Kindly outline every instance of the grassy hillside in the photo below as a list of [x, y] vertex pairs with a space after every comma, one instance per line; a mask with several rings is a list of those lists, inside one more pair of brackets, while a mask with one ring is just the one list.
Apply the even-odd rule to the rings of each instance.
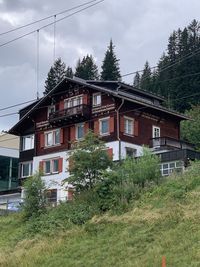
[[[5, 217], [0, 217], [0, 267], [30, 266], [59, 267], [65, 266], [70, 267], [104, 267], [112, 266], [119, 267], [123, 266], [130, 267], [157, 267], [161, 266], [161, 259], [164, 254], [167, 260], [167, 266], [174, 267], [189, 267], [200, 266], [200, 175], [199, 166], [179, 177], [174, 176], [169, 178], [160, 185], [145, 191], [140, 199], [131, 204], [129, 211], [121, 215], [105, 214], [101, 216], [95, 216], [85, 224], [78, 226], [71, 223], [66, 223], [59, 215], [55, 218], [56, 210], [41, 220], [43, 232], [39, 233], [37, 228], [39, 224], [31, 222], [28, 226], [23, 223], [20, 215], [13, 215]], [[51, 223], [51, 227], [47, 226]]]

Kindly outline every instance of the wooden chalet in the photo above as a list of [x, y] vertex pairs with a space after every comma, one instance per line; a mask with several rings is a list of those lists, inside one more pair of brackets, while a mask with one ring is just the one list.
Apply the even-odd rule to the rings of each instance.
[[33, 104], [28, 106], [20, 111], [20, 120], [11, 128], [9, 132], [20, 137], [20, 158], [19, 177], [21, 181], [30, 176], [41, 167], [43, 170], [45, 182], [49, 189], [49, 196], [52, 201], [66, 200], [71, 198], [70, 184], [62, 185], [62, 181], [69, 176], [68, 170], [70, 152], [73, 148], [73, 143], [82, 139], [89, 129], [95, 132], [105, 142], [115, 161], [125, 158], [126, 156], [137, 157], [142, 155], [142, 146], [146, 145], [150, 147], [153, 153], [159, 154], [162, 162], [161, 169], [163, 175], [167, 175], [174, 169], [181, 170], [184, 166], [184, 162], [189, 158], [196, 158], [200, 156], [194, 151], [194, 147], [190, 144], [180, 140], [180, 121], [188, 119], [185, 115], [180, 114], [163, 106], [164, 99], [162, 97], [143, 90], [139, 90], [131, 86], [121, 82], [115, 81], [87, 81], [76, 78], [73, 79], [67, 78], [61, 82], [45, 96]]

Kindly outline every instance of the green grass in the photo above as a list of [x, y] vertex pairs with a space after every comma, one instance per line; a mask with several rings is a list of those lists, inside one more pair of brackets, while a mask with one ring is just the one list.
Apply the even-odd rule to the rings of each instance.
[[[132, 203], [128, 212], [120, 215], [112, 215], [108, 213], [101, 216], [95, 216], [86, 223], [80, 226], [70, 224], [66, 226], [66, 222], [63, 218], [56, 215], [59, 220], [59, 225], [54, 224], [54, 229], [51, 229], [51, 235], [44, 232], [30, 237], [26, 234], [27, 228], [19, 215], [13, 215], [5, 217], [0, 217], [0, 267], [30, 266], [37, 267], [63, 267], [105, 267], [111, 266], [120, 267], [161, 267], [162, 255], [166, 256], [167, 262], [167, 267], [196, 267], [200, 266], [200, 170], [196, 169], [186, 173], [185, 176], [169, 178], [160, 185], [147, 190], [138, 201]], [[51, 216], [55, 215], [57, 211], [54, 210]]]

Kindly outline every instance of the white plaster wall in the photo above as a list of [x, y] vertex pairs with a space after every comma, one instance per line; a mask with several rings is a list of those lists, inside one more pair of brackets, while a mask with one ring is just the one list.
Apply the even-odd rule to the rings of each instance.
[[54, 158], [59, 157], [63, 158], [63, 168], [62, 172], [56, 174], [46, 175], [42, 176], [43, 181], [44, 179], [45, 184], [48, 189], [57, 189], [57, 200], [60, 201], [65, 201], [67, 196], [67, 191], [66, 186], [67, 188], [67, 181], [64, 185], [63, 182], [63, 180], [68, 178], [69, 176], [69, 172], [67, 171], [68, 167], [68, 165], [69, 151], [63, 151], [65, 152], [60, 152], [39, 156], [33, 158], [33, 173], [34, 173], [39, 170], [39, 164], [41, 161], [50, 159]]
[[[126, 156], [126, 147], [130, 147], [131, 148], [136, 149], [137, 153], [136, 152], [136, 157], [138, 157], [142, 155], [142, 146], [137, 145], [130, 143], [122, 141], [121, 142], [121, 157], [123, 160]], [[106, 143], [106, 147], [114, 149], [113, 150], [113, 160], [115, 161], [119, 160], [119, 141], [112, 141], [114, 142], [110, 142]]]
[[0, 147], [0, 154], [1, 156], [5, 156], [15, 158], [19, 158], [19, 149], [14, 149], [10, 148]]

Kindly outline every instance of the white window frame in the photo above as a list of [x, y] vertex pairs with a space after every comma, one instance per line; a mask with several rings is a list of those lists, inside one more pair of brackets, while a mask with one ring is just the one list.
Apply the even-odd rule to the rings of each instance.
[[[130, 147], [125, 147], [126, 157], [128, 157], [135, 158], [137, 154], [137, 149]], [[131, 156], [127, 154], [129, 153], [127, 153], [128, 151], [129, 149], [129, 152], [132, 152], [132, 155]]]
[[[61, 131], [60, 133], [60, 128], [50, 131], [44, 133], [45, 139], [45, 147], [50, 147], [60, 145], [60, 140], [59, 141], [59, 143], [56, 143], [56, 131], [59, 131], [59, 140], [60, 139], [60, 135]], [[48, 134], [52, 134], [52, 144], [48, 144], [47, 142], [47, 138]]]
[[101, 97], [101, 93], [97, 92], [99, 93], [93, 93], [92, 98], [92, 105], [93, 107], [100, 106], [101, 106], [101, 99], [102, 101]]
[[[179, 161], [175, 161], [171, 162], [164, 162], [160, 164], [160, 169], [162, 177], [163, 176], [168, 176], [174, 172], [172, 171], [177, 171], [177, 170], [181, 171], [184, 170], [184, 166], [183, 162]], [[172, 168], [172, 164], [174, 165]], [[165, 165], [167, 166], [164, 166]], [[168, 172], [165, 172], [166, 171]]]
[[[104, 117], [106, 118], [99, 119], [99, 132], [101, 136], [106, 136], [110, 134], [109, 128], [110, 118], [111, 117]], [[108, 121], [108, 132], [104, 133], [102, 133], [102, 122], [104, 121]]]
[[49, 119], [50, 112], [51, 114], [53, 109], [53, 112], [55, 112], [55, 105], [51, 105], [49, 106], [48, 107], [47, 115]]
[[[26, 161], [28, 162], [23, 162], [19, 163], [21, 164], [21, 176], [20, 174], [21, 178], [24, 178], [32, 176], [33, 172], [33, 161]], [[25, 164], [28, 164], [29, 166], [29, 172], [28, 170], [29, 174], [27, 175], [23, 175], [24, 167]]]
[[[81, 124], [77, 124], [75, 125], [75, 129], [76, 133], [75, 131], [76, 139], [77, 140], [82, 140], [83, 139], [85, 134], [84, 133], [84, 123], [79, 123]], [[79, 139], [78, 134], [78, 128], [81, 127], [83, 128], [83, 137], [80, 137]]]
[[[80, 95], [79, 95], [65, 99], [64, 100], [64, 109], [66, 109], [78, 106], [83, 104], [83, 94], [82, 94]], [[80, 102], [78, 104], [78, 98]], [[74, 105], [75, 101], [76, 101], [76, 105]]]
[[[152, 129], [152, 138], [160, 138], [160, 132], [161, 134], [160, 127], [157, 126], [153, 126]], [[158, 131], [159, 134], [157, 136], [157, 129]]]
[[[44, 175], [55, 174], [59, 173], [59, 159], [61, 158], [54, 158], [52, 159], [45, 159], [43, 162], [43, 171]], [[48, 162], [50, 162], [50, 172], [46, 172], [46, 168], [45, 164]], [[58, 170], [54, 170], [54, 161], [58, 161]]]
[[[126, 135], [133, 136], [134, 134], [134, 119], [133, 118], [124, 116], [124, 134]], [[130, 121], [132, 125], [131, 126], [131, 132], [130, 133], [127, 131], [125, 130], [128, 130], [128, 126], [126, 129], [127, 124], [126, 126], [126, 120], [127, 122]]]
[[[23, 136], [22, 139], [22, 151], [24, 151], [34, 149], [34, 142], [35, 138], [34, 134], [30, 134], [30, 135]], [[25, 148], [26, 142], [25, 143], [26, 138], [30, 138], [30, 141], [31, 143], [29, 148]]]

